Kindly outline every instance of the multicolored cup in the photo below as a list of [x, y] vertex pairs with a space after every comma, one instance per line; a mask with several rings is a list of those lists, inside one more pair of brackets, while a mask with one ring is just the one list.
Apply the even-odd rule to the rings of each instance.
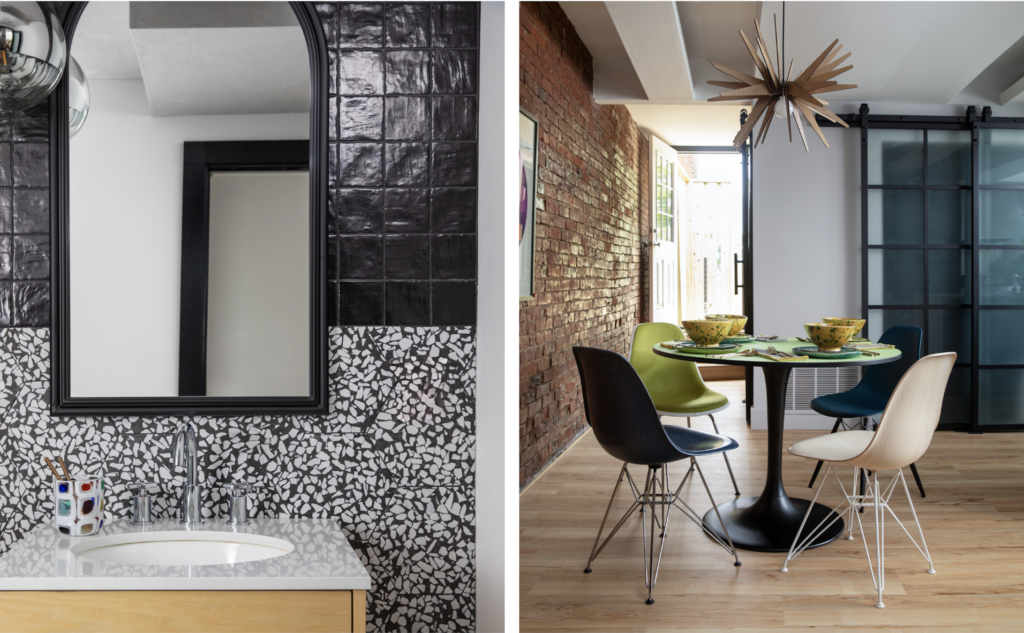
[[72, 481], [58, 480], [54, 482], [55, 522], [58, 530], [61, 534], [78, 537], [98, 534], [104, 522], [104, 494], [107, 484], [101, 476], [87, 476]]

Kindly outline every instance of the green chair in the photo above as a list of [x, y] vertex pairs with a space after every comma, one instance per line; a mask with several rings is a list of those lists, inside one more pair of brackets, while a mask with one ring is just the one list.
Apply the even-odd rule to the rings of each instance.
[[[695, 363], [666, 358], [655, 354], [652, 347], [664, 341], [684, 339], [684, 334], [680, 328], [670, 323], [641, 323], [634, 328], [628, 356], [630, 363], [637, 372], [648, 391], [660, 416], [687, 417], [687, 427], [691, 426], [690, 418], [707, 415], [711, 420], [715, 433], [719, 433], [713, 415], [727, 408], [730, 403], [726, 396], [710, 389], [706, 386]], [[724, 452], [723, 454], [737, 497], [740, 493], [728, 457]]]

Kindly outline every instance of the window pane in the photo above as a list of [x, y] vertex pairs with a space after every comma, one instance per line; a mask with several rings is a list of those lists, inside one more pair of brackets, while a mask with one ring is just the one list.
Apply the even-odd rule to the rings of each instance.
[[1024, 311], [1002, 309], [988, 310], [982, 309], [979, 314], [979, 348], [980, 364], [985, 365], [1024, 364], [1024, 337], [1020, 336], [1021, 325], [1024, 320]]
[[969, 130], [946, 131], [942, 130], [930, 130], [928, 134], [928, 185], [971, 185], [971, 134]]
[[1024, 245], [1024, 190], [981, 190], [980, 195], [980, 244], [987, 245]]
[[984, 185], [995, 184], [1024, 184], [1024, 130], [1018, 129], [981, 129], [979, 138], [980, 144], [979, 156], [980, 178], [980, 184]]
[[1024, 369], [981, 369], [979, 376], [979, 423], [988, 425], [1009, 424], [1024, 424]]
[[923, 250], [915, 249], [870, 249], [868, 258], [869, 300], [870, 305], [882, 305], [891, 304], [914, 305], [923, 303], [924, 281]]
[[879, 309], [869, 310], [868, 322], [865, 328], [865, 336], [876, 342], [888, 328], [895, 326], [912, 326], [924, 329], [924, 311], [919, 309], [907, 310]]
[[966, 307], [961, 309], [929, 309], [928, 324], [928, 341], [927, 354], [946, 352], [956, 352], [958, 356], [958, 362], [971, 362], [971, 310]]
[[868, 134], [868, 185], [923, 185], [923, 130], [872, 130]]
[[924, 190], [883, 190], [876, 189], [868, 191], [868, 223], [869, 245], [909, 245], [924, 244]]
[[[953, 369], [948, 380], [940, 415], [940, 423], [961, 423], [970, 421], [970, 406], [971, 369], [959, 367]], [[963, 360], [958, 357], [958, 361]]]
[[964, 304], [971, 303], [971, 251], [967, 249], [930, 249], [929, 254], [929, 304]]
[[981, 305], [1024, 305], [1024, 294], [1022, 294], [1021, 282], [1024, 277], [1024, 250], [1018, 249], [981, 249], [979, 256], [979, 292]]
[[971, 244], [971, 191], [941, 190], [929, 190], [928, 195], [928, 244]]

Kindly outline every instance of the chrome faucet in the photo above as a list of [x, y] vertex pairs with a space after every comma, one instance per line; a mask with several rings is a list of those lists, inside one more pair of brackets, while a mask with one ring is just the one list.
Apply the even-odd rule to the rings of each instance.
[[202, 517], [202, 485], [198, 483], [197, 463], [198, 459], [198, 447], [197, 430], [193, 422], [183, 422], [177, 430], [174, 441], [174, 465], [179, 467], [184, 465], [186, 470], [186, 481], [183, 487], [182, 492], [180, 509], [181, 517], [180, 523], [187, 526], [194, 525], [201, 525], [205, 522]]

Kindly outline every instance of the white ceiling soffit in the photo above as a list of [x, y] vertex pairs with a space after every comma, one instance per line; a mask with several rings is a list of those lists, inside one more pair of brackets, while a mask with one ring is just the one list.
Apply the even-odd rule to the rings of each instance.
[[[704, 101], [719, 94], [725, 89], [708, 84], [707, 80], [729, 81], [733, 79], [712, 66], [712, 61], [751, 75], [755, 74], [755, 66], [739, 34], [741, 29], [751, 38], [754, 31], [754, 21], [758, 16], [760, 2], [676, 2], [686, 48], [695, 99]], [[773, 28], [770, 21], [761, 28], [766, 29]]]
[[[842, 100], [852, 102], [893, 102], [937, 105], [959, 103], [961, 94], [1024, 35], [1024, 2], [791, 2], [786, 5], [786, 59], [796, 59], [794, 72], [800, 72], [836, 39], [844, 46], [840, 54], [853, 53], [847, 62], [855, 67], [842, 77], [844, 82], [857, 84], [858, 88], [843, 92]], [[769, 29], [774, 13], [782, 20], [782, 2], [763, 2], [761, 12], [762, 26], [769, 50], [774, 46], [774, 29]], [[1009, 81], [995, 95], [1011, 86]]]
[[671, 146], [731, 146], [734, 137], [741, 126], [739, 122], [740, 111], [745, 107], [740, 105], [698, 104], [681, 105], [632, 103], [625, 105], [643, 133], [656, 136]]
[[608, 11], [604, 2], [561, 2], [560, 4], [593, 58], [594, 96], [598, 103], [620, 103], [646, 100], [647, 96]]
[[679, 16], [673, 3], [662, 1], [658, 2], [606, 2], [605, 5], [650, 102], [676, 102], [693, 100], [693, 86]]
[[81, 16], [74, 33], [72, 42], [71, 53], [83, 70], [88, 80], [108, 79], [138, 80], [142, 77], [129, 26], [129, 2], [91, 2]]

